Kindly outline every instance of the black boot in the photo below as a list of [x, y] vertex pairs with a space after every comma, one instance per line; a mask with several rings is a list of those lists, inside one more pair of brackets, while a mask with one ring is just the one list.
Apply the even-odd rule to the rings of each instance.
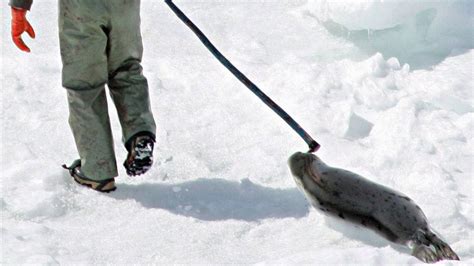
[[151, 167], [153, 163], [153, 151], [155, 142], [154, 137], [149, 134], [140, 134], [133, 137], [127, 143], [126, 147], [128, 151], [128, 156], [124, 163], [124, 166], [128, 175], [131, 176], [135, 176], [143, 174], [147, 172]]

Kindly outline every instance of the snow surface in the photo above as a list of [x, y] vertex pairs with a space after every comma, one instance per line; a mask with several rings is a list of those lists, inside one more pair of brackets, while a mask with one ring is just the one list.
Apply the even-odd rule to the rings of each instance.
[[308, 0], [308, 12], [313, 16], [330, 32], [353, 43], [368, 54], [380, 52], [386, 57], [396, 57], [402, 64], [408, 63], [412, 69], [425, 69], [441, 62], [447, 57], [460, 50], [471, 49], [473, 41], [472, 30], [474, 23], [474, 1], [468, 0], [448, 0], [438, 1], [415, 0], [409, 1], [387, 0], [358, 0], [352, 1]]
[[[149, 81], [153, 107], [158, 126], [156, 163], [148, 175], [130, 179], [121, 168], [117, 192], [103, 195], [77, 186], [59, 166], [77, 157], [67, 120], [68, 115], [65, 90], [61, 88], [60, 75], [61, 68], [57, 34], [57, 1], [35, 1], [29, 17], [38, 34], [36, 40], [25, 39], [32, 49], [32, 54], [20, 53], [10, 41], [8, 5], [2, 0], [1, 116], [1, 264], [101, 264], [105, 263], [262, 264], [361, 264], [368, 265], [421, 263], [403, 248], [393, 245], [371, 232], [327, 218], [312, 209], [292, 181], [286, 163], [289, 154], [307, 149], [297, 135], [218, 63], [162, 1], [142, 0], [142, 31], [145, 46], [144, 69]], [[235, 64], [308, 130], [323, 146], [318, 155], [329, 164], [351, 170], [407, 194], [421, 206], [433, 227], [442, 235], [461, 258], [462, 262], [441, 262], [447, 265], [474, 264], [473, 169], [473, 62], [472, 1], [417, 2], [412, 5], [402, 1], [365, 1], [339, 2], [339, 6], [323, 1], [184, 1], [175, 1]], [[126, 154], [120, 142], [120, 127], [111, 104], [117, 156], [120, 162]], [[332, 7], [332, 23], [324, 19], [326, 6]], [[388, 26], [399, 30], [386, 32]], [[410, 25], [420, 25], [414, 32]]]

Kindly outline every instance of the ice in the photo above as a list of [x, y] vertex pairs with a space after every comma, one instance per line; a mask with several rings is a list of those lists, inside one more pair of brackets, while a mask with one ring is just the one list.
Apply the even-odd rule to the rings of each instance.
[[357, 139], [366, 137], [370, 135], [370, 132], [373, 126], [373, 124], [355, 113], [352, 113], [349, 122], [347, 131], [345, 136], [348, 138], [353, 139]]
[[[401, 265], [421, 263], [405, 249], [390, 244], [375, 234], [325, 217], [314, 210], [296, 188], [286, 165], [287, 157], [297, 151], [307, 151], [305, 143], [277, 116], [221, 66], [193, 35], [161, 1], [142, 0], [142, 32], [145, 50], [143, 66], [150, 85], [151, 100], [158, 127], [154, 167], [144, 176], [129, 178], [121, 167], [116, 191], [110, 194], [100, 194], [77, 185], [60, 166], [78, 158], [67, 120], [68, 112], [65, 90], [61, 88], [61, 67], [57, 28], [57, 1], [36, 1], [28, 16], [37, 34], [36, 40], [24, 39], [32, 50], [31, 54], [21, 53], [10, 43], [8, 1], [2, 1], [0, 9], [2, 25], [1, 60], [0, 151], [1, 264], [241, 264], [282, 265], [321, 264]], [[232, 62], [298, 121], [322, 146], [318, 154], [327, 164], [347, 169], [402, 192], [419, 204], [432, 226], [461, 257], [460, 265], [474, 264], [473, 176], [474, 152], [472, 1], [304, 1], [182, 1], [176, 2]], [[121, 143], [120, 127], [114, 106], [109, 105], [119, 166], [127, 154]]]
[[386, 0], [363, 0], [341, 1], [326, 0], [320, 1], [309, 0], [309, 5], [314, 8], [321, 20], [332, 20], [345, 26], [351, 30], [359, 30], [368, 29], [377, 30], [391, 28], [402, 24], [422, 11], [436, 8], [444, 4], [452, 5], [456, 1], [451, 0], [445, 1], [434, 1], [416, 0], [412, 1]]
[[465, 0], [428, 1], [422, 0], [408, 1], [388, 0], [390, 1], [372, 0], [354, 1], [310, 0], [307, 5], [308, 12], [324, 25], [329, 32], [338, 37], [351, 41], [360, 49], [368, 53], [382, 52], [385, 56], [396, 57], [403, 63], [409, 63], [413, 69], [424, 68], [437, 64], [452, 53], [461, 53], [467, 49], [474, 49], [474, 42], [472, 36], [472, 26], [474, 22], [474, 2]]

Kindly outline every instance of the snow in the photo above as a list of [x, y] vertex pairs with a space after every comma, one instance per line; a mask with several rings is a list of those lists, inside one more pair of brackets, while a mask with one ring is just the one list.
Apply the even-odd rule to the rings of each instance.
[[315, 17], [328, 31], [342, 38], [349, 40], [361, 49], [369, 53], [380, 52], [389, 57], [396, 57], [403, 63], [409, 63], [412, 69], [428, 68], [443, 61], [447, 57], [455, 53], [464, 53], [464, 49], [472, 49], [473, 44], [472, 33], [472, 28], [474, 24], [474, 2], [469, 0], [414, 0], [410, 1], [398, 0], [364, 0], [344, 1], [322, 0], [308, 0], [308, 14]]
[[[465, 0], [430, 0], [432, 1], [422, 0], [405, 1], [395, 0], [359, 0], [345, 1], [323, 0], [319, 1], [315, 0], [309, 0], [309, 6], [315, 9], [319, 18], [323, 20], [331, 19], [351, 29], [384, 29], [394, 27], [404, 23], [421, 12], [428, 10], [434, 10], [446, 13], [452, 13], [452, 9], [463, 7], [464, 9], [471, 4]], [[464, 25], [454, 24], [449, 27], [458, 27]], [[461, 3], [465, 5], [458, 5]]]
[[[24, 39], [32, 49], [32, 54], [20, 53], [10, 41], [9, 27], [2, 27], [1, 87], [1, 185], [0, 206], [2, 213], [0, 263], [5, 264], [171, 264], [259, 264], [263, 265], [332, 264], [420, 264], [403, 248], [389, 243], [372, 232], [325, 217], [309, 206], [291, 178], [286, 162], [289, 154], [307, 149], [296, 134], [217, 62], [162, 1], [142, 0], [142, 32], [145, 46], [144, 69], [149, 81], [153, 108], [158, 126], [156, 163], [148, 174], [130, 179], [121, 168], [117, 192], [101, 194], [77, 186], [59, 165], [75, 160], [77, 155], [67, 121], [68, 114], [65, 90], [61, 88], [61, 66], [57, 33], [57, 1], [36, 1], [28, 16], [37, 34], [37, 40]], [[328, 164], [350, 170], [402, 192], [419, 203], [432, 225], [461, 257], [462, 262], [441, 262], [447, 264], [474, 264], [473, 217], [473, 78], [472, 1], [417, 1], [413, 5], [403, 1], [262, 1], [175, 1], [194, 20], [225, 55], [289, 113], [323, 145], [318, 154]], [[115, 108], [110, 106], [118, 161], [125, 159]], [[9, 25], [8, 5], [2, 1], [2, 25]], [[413, 30], [417, 18], [421, 29]]]

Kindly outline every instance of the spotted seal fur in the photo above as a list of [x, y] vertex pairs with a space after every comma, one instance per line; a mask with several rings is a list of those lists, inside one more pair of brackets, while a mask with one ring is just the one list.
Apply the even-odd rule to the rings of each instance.
[[426, 217], [419, 206], [411, 199], [405, 195], [389, 188], [373, 182], [347, 170], [333, 168], [327, 165], [314, 154], [298, 152], [290, 157], [288, 161], [291, 172], [298, 186], [303, 192], [312, 205], [317, 209], [327, 214], [371, 229], [392, 242], [408, 246], [412, 251], [412, 255], [425, 262], [432, 263], [442, 260], [460, 260], [456, 253], [430, 229]]

